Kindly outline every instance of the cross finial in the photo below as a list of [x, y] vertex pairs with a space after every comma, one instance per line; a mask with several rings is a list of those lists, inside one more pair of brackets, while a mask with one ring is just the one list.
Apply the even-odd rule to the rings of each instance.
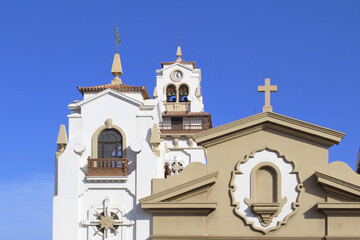
[[179, 24], [179, 28], [178, 39], [178, 44], [180, 47], [181, 42], [180, 41], [180, 26]]
[[117, 24], [115, 30], [116, 44], [116, 53], [118, 53], [118, 48], [121, 41], [119, 38], [118, 27], [118, 14], [117, 17]]
[[277, 92], [277, 86], [275, 85], [270, 85], [270, 78], [266, 78], [265, 81], [265, 85], [263, 86], [258, 86], [258, 92], [265, 92], [265, 104], [263, 108], [263, 112], [272, 112], [272, 106], [270, 104], [270, 93], [273, 92]]

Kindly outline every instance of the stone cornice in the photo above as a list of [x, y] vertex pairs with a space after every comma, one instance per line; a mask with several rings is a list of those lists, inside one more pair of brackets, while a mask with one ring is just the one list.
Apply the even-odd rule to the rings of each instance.
[[143, 203], [142, 202], [141, 207], [154, 214], [168, 214], [193, 215], [206, 215], [215, 210], [217, 205], [216, 203], [202, 202], [157, 202], [155, 203]]
[[360, 202], [346, 202], [332, 203], [327, 202], [323, 203], [318, 203], [317, 205], [317, 209], [322, 210], [325, 214], [330, 215], [345, 215], [343, 214], [350, 215], [360, 215]]
[[197, 143], [206, 147], [231, 139], [240, 135], [247, 134], [264, 129], [271, 129], [282, 132], [315, 142], [316, 142], [329, 147], [335, 144], [339, 144], [342, 139], [345, 135], [344, 133], [336, 131], [316, 125], [278, 114], [271, 112], [265, 112], [258, 114], [211, 129], [202, 132], [194, 135], [193, 138]]
[[215, 183], [218, 172], [214, 172], [193, 180], [179, 185], [166, 190], [162, 191], [141, 199], [138, 201], [142, 204], [147, 203], [159, 202], [163, 201], [167, 199], [170, 199], [185, 193], [191, 191], [204, 187], [211, 185]]
[[333, 177], [329, 175], [318, 172], [315, 172], [315, 175], [317, 178], [318, 183], [322, 184], [324, 187], [326, 191], [336, 192], [337, 194], [346, 196], [347, 197], [351, 197], [355, 199], [360, 199], [360, 186], [356, 185], [340, 179]]

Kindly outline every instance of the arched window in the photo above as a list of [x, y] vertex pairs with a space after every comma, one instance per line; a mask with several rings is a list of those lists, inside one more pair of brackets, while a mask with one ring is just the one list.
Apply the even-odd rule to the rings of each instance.
[[176, 93], [176, 87], [173, 85], [169, 85], [166, 90], [167, 102], [176, 102], [177, 98]]
[[182, 102], [188, 102], [188, 98], [189, 90], [187, 85], [184, 84], [180, 86], [179, 91], [179, 101]]
[[123, 155], [122, 150], [122, 145], [123, 143], [121, 134], [116, 130], [114, 129], [107, 129], [103, 131], [99, 134], [98, 141], [98, 158], [122, 158]]

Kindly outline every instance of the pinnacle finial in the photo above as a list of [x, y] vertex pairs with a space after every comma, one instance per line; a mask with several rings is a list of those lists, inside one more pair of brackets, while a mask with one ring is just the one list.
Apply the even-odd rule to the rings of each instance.
[[122, 80], [118, 77], [122, 75], [123, 75], [121, 63], [120, 57], [119, 53], [115, 53], [114, 56], [111, 72], [115, 78], [112, 79], [111, 84], [122, 84]]
[[179, 62], [183, 61], [182, 60], [181, 57], [182, 57], [181, 48], [180, 43], [181, 45], [180, 38], [180, 24], [179, 26], [178, 41], [177, 53], [176, 56], [178, 57], [176, 61]]

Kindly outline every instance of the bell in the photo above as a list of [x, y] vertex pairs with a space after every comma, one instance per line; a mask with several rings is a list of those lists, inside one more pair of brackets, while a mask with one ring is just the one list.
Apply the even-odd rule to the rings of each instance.
[[171, 96], [171, 93], [169, 92], [168, 91], [167, 96]]

